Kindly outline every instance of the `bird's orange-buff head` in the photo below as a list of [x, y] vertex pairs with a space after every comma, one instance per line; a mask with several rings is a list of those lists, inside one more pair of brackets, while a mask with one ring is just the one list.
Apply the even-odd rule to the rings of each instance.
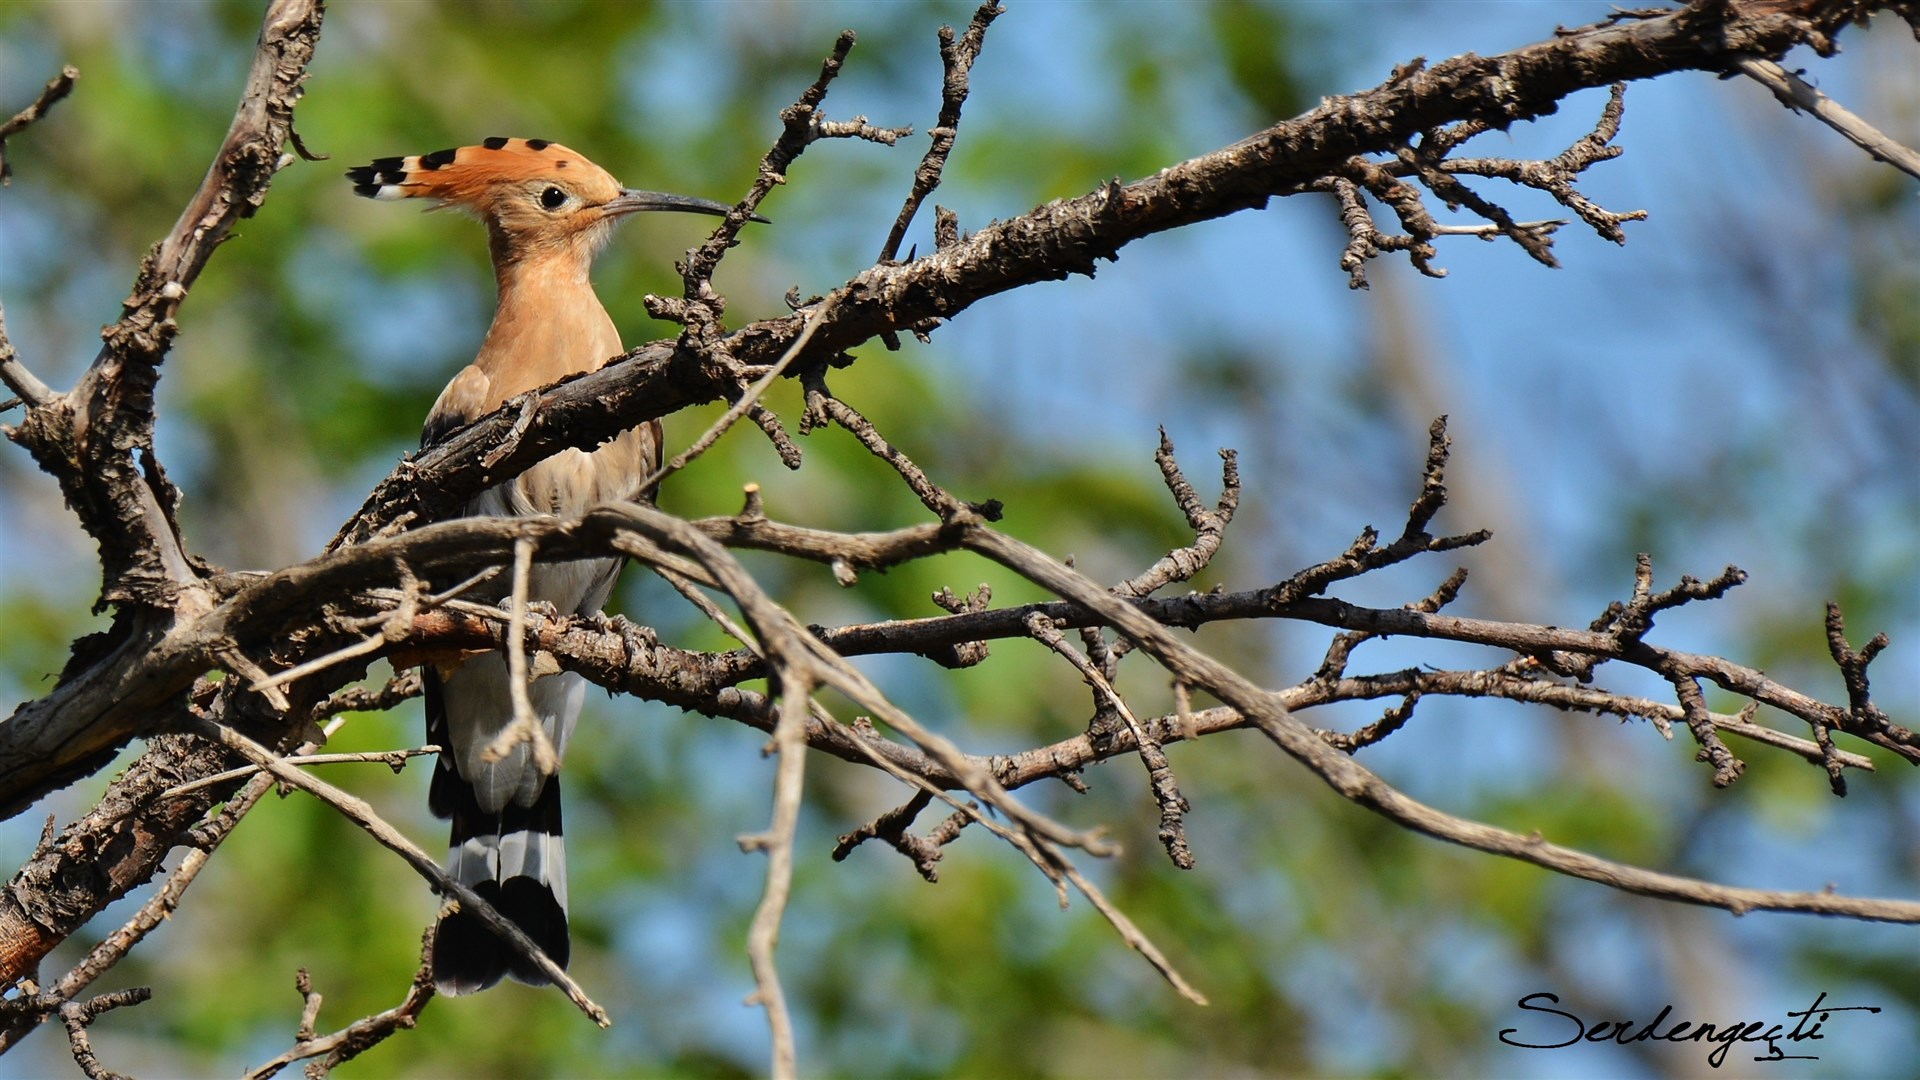
[[730, 207], [707, 200], [623, 188], [613, 176], [572, 149], [546, 140], [494, 137], [474, 145], [414, 156], [382, 158], [346, 172], [357, 194], [379, 200], [425, 198], [472, 213], [488, 225], [496, 262], [569, 252], [590, 257], [609, 237], [613, 223], [627, 214], [644, 211], [681, 211], [725, 215]]

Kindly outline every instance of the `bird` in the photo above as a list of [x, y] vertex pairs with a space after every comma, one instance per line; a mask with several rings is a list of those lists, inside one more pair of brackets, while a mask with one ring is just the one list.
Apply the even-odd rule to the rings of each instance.
[[[590, 267], [620, 219], [637, 212], [672, 211], [725, 215], [730, 207], [710, 200], [624, 188], [611, 174], [570, 148], [549, 140], [493, 137], [476, 144], [406, 157], [386, 157], [346, 171], [356, 194], [376, 200], [424, 199], [471, 214], [484, 224], [497, 287], [497, 309], [476, 357], [446, 385], [424, 421], [424, 447], [519, 395], [602, 366], [623, 351], [619, 333], [589, 282]], [[451, 823], [447, 871], [517, 925], [563, 969], [570, 953], [560, 780], [523, 740], [497, 761], [485, 761], [486, 750], [514, 719], [507, 661], [496, 651], [424, 668], [427, 742], [442, 747], [430, 786], [429, 809]], [[654, 420], [617, 436], [593, 450], [565, 449], [470, 499], [458, 516], [578, 514], [599, 502], [634, 499], [662, 460], [662, 427]], [[530, 959], [496, 936], [470, 911], [444, 914], [435, 927], [432, 974], [438, 991], [458, 995], [484, 990], [507, 976], [538, 986], [550, 980]], [[534, 565], [528, 579], [528, 599], [549, 602], [562, 614], [593, 613], [607, 601], [623, 560], [602, 558]], [[558, 757], [563, 756], [584, 702], [586, 680], [571, 672], [540, 676], [528, 687], [531, 704]]]

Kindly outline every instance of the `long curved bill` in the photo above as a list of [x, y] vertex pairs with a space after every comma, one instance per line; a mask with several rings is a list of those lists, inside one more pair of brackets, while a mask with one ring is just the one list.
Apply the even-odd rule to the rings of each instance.
[[[730, 205], [711, 200], [671, 194], [623, 188], [621, 195], [602, 206], [603, 212], [614, 217], [632, 213], [657, 211], [688, 212], [724, 216], [732, 209]], [[755, 214], [749, 220], [766, 223], [768, 219]]]

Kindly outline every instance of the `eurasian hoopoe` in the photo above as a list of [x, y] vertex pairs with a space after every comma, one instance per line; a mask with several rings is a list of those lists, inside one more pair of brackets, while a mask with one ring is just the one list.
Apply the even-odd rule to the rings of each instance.
[[[375, 199], [427, 198], [471, 212], [486, 225], [498, 291], [497, 310], [477, 357], [444, 388], [424, 424], [423, 446], [529, 390], [599, 367], [623, 351], [619, 335], [588, 281], [591, 264], [619, 219], [632, 212], [665, 210], [725, 214], [729, 208], [716, 202], [622, 188], [611, 175], [572, 150], [551, 141], [495, 138], [476, 145], [405, 158], [384, 158], [347, 172], [358, 194]], [[424, 671], [428, 742], [443, 747], [430, 789], [430, 810], [452, 820], [448, 871], [514, 921], [561, 966], [569, 961], [567, 902], [559, 777], [542, 772], [525, 741], [494, 763], [484, 760], [485, 751], [514, 719], [506, 660], [498, 653], [469, 658], [452, 669]], [[661, 431], [657, 420], [624, 433], [591, 452], [566, 449], [478, 496], [464, 508], [467, 515], [576, 514], [601, 501], [632, 499], [661, 461]], [[456, 912], [437, 925], [433, 975], [440, 991], [455, 995], [485, 989], [506, 974], [535, 985], [549, 980], [467, 912]], [[621, 562], [597, 559], [534, 566], [528, 598], [550, 602], [563, 614], [596, 612], [608, 598]], [[538, 679], [529, 689], [533, 706], [556, 751], [563, 755], [583, 703], [587, 684], [580, 675], [565, 672]]]

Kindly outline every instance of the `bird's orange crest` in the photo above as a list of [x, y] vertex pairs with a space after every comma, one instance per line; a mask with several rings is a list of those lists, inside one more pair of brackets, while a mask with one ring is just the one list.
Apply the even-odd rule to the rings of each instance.
[[381, 158], [346, 172], [358, 195], [375, 199], [432, 198], [442, 203], [480, 209], [501, 185], [547, 179], [567, 181], [568, 186], [595, 202], [617, 197], [621, 187], [611, 175], [576, 152], [549, 140], [493, 137], [477, 145], [441, 150], [418, 156]]

